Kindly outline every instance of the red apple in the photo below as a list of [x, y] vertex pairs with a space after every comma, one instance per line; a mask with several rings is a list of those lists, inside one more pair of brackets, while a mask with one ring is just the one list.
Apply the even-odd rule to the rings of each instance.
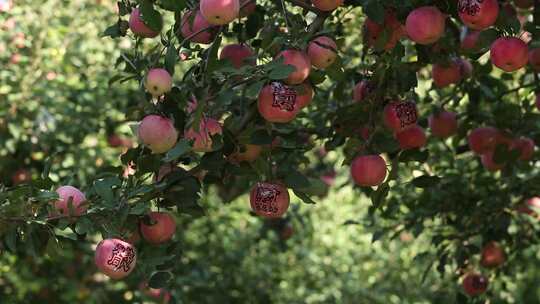
[[[189, 40], [196, 43], [207, 44], [211, 43], [213, 41], [216, 32], [214, 27], [203, 17], [200, 11], [196, 11], [195, 18], [192, 17], [194, 11], [188, 10], [183, 16], [181, 22], [181, 35], [185, 38], [191, 37]], [[196, 33], [200, 33], [192, 37], [190, 36]], [[204, 29], [208, 29], [204, 31]]]
[[516, 209], [518, 212], [527, 214], [534, 217], [538, 217], [536, 210], [540, 210], [540, 197], [532, 197], [528, 199]]
[[244, 145], [244, 151], [241, 151], [239, 147], [238, 150], [229, 156], [229, 160], [235, 163], [246, 162], [252, 162], [259, 158], [259, 157], [262, 152], [262, 147], [258, 145], [249, 144], [245, 144], [247, 145]]
[[533, 140], [529, 138], [525, 137], [520, 137], [522, 138], [514, 139], [510, 147], [510, 149], [514, 150], [516, 149], [520, 151], [520, 153], [519, 160], [526, 161], [527, 161], [531, 160], [534, 154], [535, 144]]
[[[252, 14], [256, 9], [256, 1], [254, 0], [244, 0], [242, 1], [241, 2], [239, 16], [242, 17], [246, 17]], [[247, 1], [247, 5], [246, 3]]]
[[505, 167], [506, 163], [496, 163], [493, 158], [494, 152], [495, 151], [490, 151], [481, 155], [481, 162], [485, 169], [489, 171], [494, 172], [501, 170]]
[[483, 247], [481, 255], [481, 262], [480, 262], [483, 267], [490, 268], [495, 268], [501, 266], [506, 261], [506, 256], [504, 250], [497, 243], [492, 241], [488, 243]]
[[525, 66], [528, 61], [528, 48], [526, 43], [520, 39], [515, 37], [500, 37], [491, 46], [490, 58], [493, 64], [504, 71], [509, 72], [515, 71]]
[[288, 223], [284, 225], [280, 232], [280, 238], [283, 240], [287, 240], [291, 238], [293, 236], [294, 232], [294, 228], [292, 224], [290, 223]]
[[468, 59], [459, 58], [458, 61], [459, 66], [462, 79], [465, 79], [471, 77], [473, 72], [473, 67], [471, 63]]
[[140, 282], [142, 283], [138, 286], [144, 294], [150, 297], [160, 301], [160, 303], [165, 304], [169, 303], [171, 298], [171, 296], [170, 292], [163, 288], [159, 288], [157, 289], [149, 287], [147, 282]]
[[131, 244], [118, 239], [106, 239], [101, 241], [97, 246], [95, 253], [95, 264], [101, 272], [113, 279], [120, 279], [125, 277], [131, 273], [135, 267], [137, 258], [136, 250]]
[[313, 87], [307, 82], [305, 82], [301, 84], [294, 87], [294, 89], [297, 93], [297, 99], [296, 97], [297, 106], [301, 109], [307, 107], [311, 102], [313, 98], [314, 94]]
[[395, 12], [390, 10], [385, 11], [384, 21], [381, 25], [367, 17], [363, 27], [363, 34], [364, 40], [367, 45], [374, 48], [381, 34], [386, 31], [387, 38], [386, 42], [384, 46], [384, 50], [389, 50], [393, 49], [399, 40], [404, 36], [405, 32], [405, 28], [399, 21], [396, 17]]
[[280, 52], [277, 57], [278, 59], [283, 58], [283, 64], [287, 65], [291, 65], [296, 69], [290, 73], [288, 77], [284, 80], [286, 83], [291, 85], [295, 84], [299, 84], [305, 81], [309, 75], [311, 70], [311, 63], [309, 58], [307, 54], [301, 51], [291, 49]]
[[333, 64], [337, 57], [337, 46], [333, 39], [326, 36], [319, 36], [311, 41], [308, 45], [307, 53], [313, 66], [320, 69], [324, 69]]
[[197, 132], [193, 126], [187, 130], [184, 135], [185, 138], [194, 141], [192, 148], [193, 151], [198, 152], [208, 152], [213, 151], [212, 144], [213, 146], [213, 142], [211, 137], [222, 133], [222, 127], [220, 123], [216, 120], [212, 118], [201, 118], [199, 128]]
[[202, 15], [210, 24], [215, 25], [223, 25], [227, 24], [231, 22], [239, 16], [240, 4], [239, 0], [200, 0], [200, 11]]
[[253, 58], [254, 54], [252, 50], [249, 46], [242, 44], [229, 44], [224, 47], [221, 51], [220, 56], [220, 60], [229, 60], [236, 69], [238, 69], [245, 65], [252, 65], [252, 66], [256, 65], [256, 60]]
[[313, 0], [311, 1], [315, 7], [322, 11], [331, 11], [335, 9], [343, 4], [343, 0]]
[[425, 146], [427, 139], [424, 131], [419, 125], [414, 125], [408, 128], [396, 133], [395, 136], [398, 142], [401, 149], [403, 150], [419, 148]]
[[458, 127], [457, 115], [453, 112], [443, 110], [437, 113], [432, 114], [428, 119], [428, 124], [433, 136], [440, 138], [447, 138], [457, 133]]
[[32, 177], [31, 173], [29, 170], [25, 169], [20, 169], [16, 171], [15, 171], [12, 176], [12, 181], [13, 185], [18, 185], [23, 183], [27, 183], [31, 181]]
[[463, 23], [472, 29], [478, 30], [482, 30], [487, 28], [493, 25], [497, 19], [499, 12], [499, 5], [497, 0], [459, 0], [458, 4], [458, 8], [459, 16]]
[[271, 218], [281, 217], [288, 210], [290, 198], [287, 188], [281, 184], [269, 182], [259, 182], [255, 184], [250, 193], [250, 204], [253, 211], [260, 216]]
[[471, 30], [467, 30], [467, 33], [461, 42], [461, 49], [466, 52], [472, 52], [477, 51], [478, 47], [477, 45], [480, 35], [480, 31]]
[[462, 77], [462, 73], [460, 64], [459, 64], [458, 60], [453, 59], [448, 62], [444, 63], [439, 63], [433, 64], [432, 71], [432, 75], [435, 86], [442, 88], [450, 85], [451, 84], [455, 84], [461, 81]]
[[481, 155], [493, 150], [497, 143], [497, 138], [500, 132], [496, 129], [491, 127], [479, 127], [470, 132], [468, 136], [468, 141], [469, 147], [475, 154]]
[[140, 222], [140, 229], [142, 236], [147, 242], [155, 245], [164, 243], [168, 241], [172, 238], [175, 233], [176, 229], [176, 223], [174, 217], [168, 213], [162, 212], [152, 212], [147, 216], [149, 216], [151, 223], [147, 224], [143, 221]]
[[[85, 213], [88, 207], [86, 203], [86, 198], [84, 194], [78, 189], [72, 186], [60, 186], [56, 191], [60, 199], [54, 202], [54, 209], [62, 215], [71, 216], [79, 216]], [[71, 204], [73, 212], [70, 212], [69, 204]]]
[[406, 20], [406, 30], [410, 39], [419, 44], [425, 44], [423, 45], [431, 44], [439, 40], [444, 34], [446, 17], [436, 6], [424, 6], [414, 9], [408, 16]]
[[529, 63], [535, 72], [540, 72], [540, 48], [534, 48], [529, 51], [528, 58]]
[[364, 155], [360, 156], [357, 156], [353, 161], [351, 165], [351, 174], [354, 181], [357, 185], [362, 186], [377, 186], [383, 183], [386, 177], [387, 172], [386, 167], [386, 162], [381, 156], [377, 155]]
[[141, 37], [146, 38], [151, 38], [155, 37], [159, 35], [159, 31], [155, 31], [153, 30], [144, 23], [141, 17], [141, 13], [139, 9], [138, 8], [134, 8], [131, 13], [129, 19], [129, 27], [134, 34]]
[[462, 284], [463, 288], [466, 294], [473, 297], [479, 295], [483, 293], [487, 290], [489, 283], [488, 278], [480, 274], [474, 273], [469, 273], [465, 275]]
[[405, 129], [415, 125], [418, 119], [418, 115], [415, 103], [410, 101], [401, 102], [395, 101], [387, 104], [384, 109], [384, 123], [391, 131], [398, 132]]
[[149, 71], [145, 79], [145, 83], [144, 84], [146, 89], [152, 96], [157, 97], [162, 95], [170, 91], [172, 87], [172, 79], [170, 75], [167, 70], [160, 68], [154, 68]]
[[371, 83], [367, 80], [363, 80], [359, 82], [358, 82], [355, 87], [353, 91], [353, 99], [355, 102], [359, 102], [363, 100], [370, 94], [371, 94], [374, 89], [372, 83]]
[[277, 123], [286, 123], [292, 121], [296, 116], [300, 109], [299, 100], [299, 94], [294, 88], [278, 82], [272, 82], [272, 83], [263, 87], [258, 97], [258, 110], [261, 116], [267, 121]]
[[178, 133], [174, 126], [172, 120], [158, 115], [149, 115], [144, 117], [139, 126], [137, 133], [140, 140], [145, 145], [155, 154], [163, 153], [168, 151], [173, 148], [176, 144], [178, 136]]

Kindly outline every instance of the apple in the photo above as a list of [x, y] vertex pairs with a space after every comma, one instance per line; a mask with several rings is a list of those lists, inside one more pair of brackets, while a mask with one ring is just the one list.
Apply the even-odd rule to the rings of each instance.
[[407, 17], [406, 22], [406, 31], [410, 39], [419, 44], [428, 45], [426, 44], [431, 44], [437, 41], [444, 35], [445, 29], [446, 16], [435, 6], [425, 6], [414, 9]]
[[172, 87], [172, 78], [168, 71], [162, 68], [154, 68], [149, 71], [145, 79], [145, 83], [144, 84], [147, 91], [154, 97], [158, 97], [170, 91]]
[[17, 185], [30, 182], [32, 180], [32, 176], [30, 171], [26, 169], [20, 169], [16, 171], [15, 171], [12, 176], [12, 181], [13, 185]]
[[467, 30], [466, 34], [461, 42], [461, 49], [466, 52], [474, 52], [478, 50], [478, 42], [480, 35], [480, 31], [471, 30]]
[[506, 261], [506, 256], [504, 250], [497, 243], [492, 241], [486, 244], [483, 248], [481, 254], [481, 262], [480, 262], [483, 267], [490, 268], [495, 268], [501, 266]]
[[457, 115], [453, 112], [448, 111], [444, 110], [433, 114], [428, 118], [428, 124], [430, 129], [433, 136], [444, 139], [449, 137], [457, 133], [458, 127]]
[[[86, 198], [84, 194], [78, 189], [72, 186], [67, 186], [62, 186], [57, 189], [56, 192], [60, 198], [54, 202], [54, 209], [62, 215], [69, 216], [79, 216], [85, 213], [87, 209]], [[73, 213], [69, 211], [71, 211], [69, 205], [71, 204]]]
[[492, 63], [499, 68], [507, 72], [513, 72], [525, 66], [528, 61], [528, 48], [526, 43], [520, 39], [515, 37], [500, 37], [491, 45], [490, 58]]
[[155, 31], [153, 30], [144, 23], [141, 17], [141, 13], [139, 9], [138, 8], [134, 8], [131, 13], [129, 19], [129, 27], [134, 34], [141, 37], [146, 38], [151, 38], [155, 37], [159, 35], [159, 31]]
[[308, 45], [307, 53], [313, 66], [319, 69], [324, 69], [333, 64], [337, 57], [337, 46], [333, 39], [326, 36], [319, 36], [311, 41]]
[[459, 66], [462, 79], [465, 79], [471, 77], [473, 72], [473, 67], [471, 63], [468, 59], [459, 58], [458, 61]]
[[493, 158], [494, 152], [495, 151], [490, 151], [481, 155], [481, 162], [485, 169], [489, 171], [494, 172], [501, 170], [505, 167], [506, 163], [496, 163]]
[[527, 161], [531, 160], [534, 154], [535, 144], [533, 140], [529, 138], [525, 137], [520, 137], [522, 138], [514, 139], [511, 144], [510, 149], [513, 150], [518, 149], [520, 152], [519, 160], [526, 161]]
[[286, 240], [290, 239], [293, 235], [294, 233], [294, 229], [293, 225], [289, 222], [284, 225], [280, 232], [280, 237], [282, 240]]
[[[196, 11], [195, 16], [196, 17], [192, 17], [194, 11], [188, 10], [183, 16], [181, 20], [181, 33], [184, 38], [191, 37], [190, 41], [197, 43], [204, 44], [208, 44], [212, 42], [214, 38], [216, 33], [215, 29], [202, 15], [200, 11]], [[197, 34], [196, 35], [192, 37], [193, 34]]]
[[297, 93], [297, 100], [296, 98], [297, 106], [301, 109], [307, 107], [311, 102], [313, 98], [314, 94], [314, 92], [313, 87], [307, 82], [305, 82], [301, 84], [294, 87], [294, 89]]
[[321, 174], [320, 180], [328, 186], [330, 187], [333, 185], [334, 185], [337, 174], [333, 169], [332, 170], [322, 175]]
[[517, 208], [517, 211], [521, 213], [527, 214], [534, 217], [538, 217], [538, 215], [535, 209], [540, 210], [540, 197], [532, 197], [528, 199], [526, 199], [526, 201]]
[[170, 292], [163, 288], [153, 288], [149, 287], [147, 282], [142, 282], [139, 284], [139, 288], [143, 293], [149, 297], [153, 298], [160, 301], [162, 304], [166, 304], [170, 302], [171, 296]]
[[335, 9], [343, 4], [343, 0], [311, 0], [312, 4], [317, 8], [322, 11], [331, 11]]
[[263, 87], [259, 94], [257, 104], [260, 115], [267, 121], [275, 123], [286, 123], [292, 121], [296, 116], [298, 112], [301, 108], [299, 104], [301, 99], [309, 97], [309, 92], [303, 95], [299, 95], [297, 91], [294, 87], [288, 86], [279, 82], [273, 82]]
[[362, 186], [377, 186], [383, 183], [386, 177], [387, 172], [386, 167], [386, 163], [384, 159], [379, 155], [361, 155], [363, 156], [358, 156], [352, 161], [351, 168], [351, 174], [354, 181], [357, 185]]
[[476, 273], [469, 273], [465, 275], [462, 284], [463, 288], [466, 294], [473, 297], [479, 295], [483, 293], [487, 290], [489, 283], [488, 278], [480, 274]]
[[498, 0], [459, 0], [458, 4], [458, 8], [459, 16], [463, 23], [470, 28], [476, 30], [482, 30], [487, 28], [493, 25], [497, 19], [499, 12], [499, 7]]
[[239, 16], [240, 4], [239, 0], [200, 0], [200, 11], [202, 15], [210, 24], [215, 25], [223, 25], [227, 24], [231, 22]]
[[399, 40], [404, 36], [405, 32], [405, 28], [399, 21], [396, 17], [395, 12], [391, 10], [386, 10], [384, 17], [384, 21], [381, 25], [367, 17], [363, 27], [363, 34], [364, 40], [367, 45], [371, 47], [375, 47], [378, 40], [381, 35], [386, 31], [386, 36], [388, 37], [384, 46], [384, 50], [388, 51], [394, 48]]
[[244, 145], [244, 149], [242, 152], [239, 147], [238, 150], [229, 156], [229, 160], [235, 163], [246, 162], [252, 162], [259, 158], [259, 157], [262, 152], [262, 147], [258, 145], [249, 144], [245, 144], [247, 145]]
[[419, 125], [414, 125], [408, 128], [396, 133], [395, 136], [398, 142], [401, 149], [403, 150], [419, 148], [425, 146], [427, 139], [424, 131]]
[[363, 100], [370, 94], [374, 91], [374, 88], [372, 83], [367, 80], [360, 80], [355, 86], [353, 92], [353, 99], [355, 102], [359, 102]]
[[121, 279], [129, 275], [135, 267], [137, 258], [136, 250], [133, 245], [119, 239], [113, 238], [102, 240], [97, 246], [94, 259], [97, 267], [101, 272], [113, 279]]
[[384, 108], [383, 122], [389, 129], [395, 132], [398, 132], [405, 129], [415, 125], [418, 119], [418, 115], [415, 103], [410, 101], [394, 101], [387, 104]]
[[137, 132], [137, 134], [142, 143], [145, 145], [155, 154], [163, 153], [168, 151], [173, 148], [176, 144], [178, 136], [178, 133], [174, 126], [172, 120], [158, 115], [147, 115], [140, 123]]
[[219, 55], [220, 60], [229, 60], [236, 69], [238, 69], [245, 65], [252, 65], [252, 66], [256, 65], [256, 60], [253, 58], [254, 54], [251, 48], [244, 44], [229, 44], [224, 47], [221, 51], [220, 56]]
[[457, 59], [453, 59], [446, 63], [439, 63], [433, 64], [432, 69], [432, 75], [435, 86], [442, 88], [449, 86], [450, 84], [454, 84], [459, 83], [462, 79], [462, 73], [461, 66]]
[[253, 187], [250, 193], [250, 204], [252, 209], [257, 215], [269, 218], [274, 218], [281, 217], [288, 210], [290, 198], [289, 196], [288, 189], [280, 183], [268, 182], [258, 182]]
[[532, 67], [534, 71], [539, 72], [540, 72], [540, 48], [534, 48], [529, 51], [528, 58], [529, 63]]
[[527, 9], [531, 8], [534, 4], [534, 0], [514, 0], [514, 5], [515, 3], [516, 7], [523, 9]]
[[152, 212], [148, 214], [151, 223], [145, 223], [144, 220], [140, 222], [140, 229], [142, 236], [144, 240], [151, 244], [155, 245], [164, 243], [168, 241], [172, 238], [175, 233], [176, 229], [176, 223], [174, 217], [168, 213], [164, 212]]
[[216, 120], [212, 118], [202, 118], [199, 125], [199, 129], [195, 130], [194, 126], [192, 126], [187, 130], [185, 131], [184, 136], [187, 139], [194, 141], [192, 148], [193, 151], [198, 152], [208, 152], [213, 151], [213, 142], [211, 137], [222, 133], [222, 127], [220, 123]]
[[497, 139], [499, 135], [499, 131], [492, 127], [479, 127], [470, 132], [468, 136], [468, 144], [470, 149], [476, 154], [481, 155], [493, 150], [494, 150], [497, 143]]
[[311, 64], [309, 56], [305, 53], [301, 51], [292, 49], [288, 49], [281, 52], [276, 58], [278, 59], [283, 58], [283, 65], [291, 65], [296, 69], [290, 73], [288, 77], [284, 81], [290, 85], [299, 84], [305, 81], [309, 75], [311, 70]]
[[241, 1], [239, 16], [242, 17], [246, 17], [252, 14], [256, 9], [256, 1], [254, 0], [243, 0], [245, 1]]

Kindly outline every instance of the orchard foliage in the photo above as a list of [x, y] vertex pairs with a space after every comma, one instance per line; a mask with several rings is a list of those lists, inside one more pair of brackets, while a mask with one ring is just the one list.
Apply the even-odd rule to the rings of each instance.
[[[401, 1], [205, 0], [198, 1], [124, 0], [111, 5], [70, 4], [70, 10], [54, 10], [55, 1], [46, 2], [44, 12], [62, 15], [52, 19], [69, 35], [57, 42], [31, 5], [15, 5], [2, 12], [2, 69], [0, 95], [6, 102], [0, 109], [0, 175], [0, 249], [25, 260], [66, 255], [64, 246], [70, 246], [67, 256], [126, 284], [110, 293], [110, 298], [130, 300], [134, 295], [117, 291], [141, 289], [144, 297], [154, 293], [164, 301], [294, 302], [300, 299], [310, 302], [395, 302], [395, 296], [410, 296], [410, 301], [533, 302], [539, 300], [538, 288], [528, 286], [538, 275], [528, 272], [537, 262], [539, 173], [535, 143], [540, 142], [539, 82], [540, 2], [482, 0]], [[353, 185], [355, 196], [371, 199], [366, 211], [340, 214], [333, 224], [344, 230], [362, 224], [372, 233], [372, 247], [402, 235], [428, 240], [430, 245], [415, 255], [413, 263], [422, 267], [415, 285], [428, 284], [438, 287], [428, 292], [377, 288], [378, 295], [348, 286], [320, 286], [307, 270], [298, 277], [268, 266], [281, 263], [287, 256], [263, 240], [271, 230], [278, 232], [281, 250], [291, 249], [297, 259], [319, 245], [307, 234], [291, 238], [296, 226], [315, 231], [314, 213], [333, 184], [342, 191]], [[96, 23], [103, 31], [101, 41], [95, 28], [72, 17], [70, 13], [90, 14], [100, 21], [112, 9], [116, 15], [107, 25]], [[110, 147], [123, 147], [119, 162], [98, 141], [105, 136]], [[279, 293], [287, 288], [287, 279], [315, 291]], [[122, 284], [98, 275], [94, 281], [89, 275], [87, 284]], [[80, 298], [102, 303], [106, 297], [84, 291]], [[237, 225], [246, 237], [239, 237], [218, 222]], [[249, 231], [255, 221], [262, 223], [260, 237]], [[323, 207], [340, 210], [339, 199]], [[330, 261], [329, 271], [344, 271]], [[239, 197], [244, 208], [232, 208]], [[25, 18], [38, 20], [34, 23], [18, 23]], [[228, 273], [243, 270], [230, 280]], [[246, 254], [261, 249], [271, 253]], [[340, 273], [339, 280], [350, 280]]]

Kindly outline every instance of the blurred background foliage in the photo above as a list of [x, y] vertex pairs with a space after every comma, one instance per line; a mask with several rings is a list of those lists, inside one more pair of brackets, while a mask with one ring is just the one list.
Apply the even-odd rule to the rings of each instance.
[[[436, 214], [437, 207], [449, 202], [466, 208], [470, 200], [460, 197], [460, 191], [499, 194], [492, 200], [520, 202], [522, 197], [502, 196], [496, 180], [486, 172], [476, 173], [482, 165], [469, 154], [454, 160], [454, 154], [445, 154], [447, 145], [430, 143], [431, 155], [442, 155], [425, 164], [434, 172], [451, 164], [455, 170], [451, 176], [456, 196], [438, 196], [436, 191], [406, 187], [392, 194], [384, 207], [385, 219], [373, 214], [371, 201], [350, 186], [348, 169], [336, 167], [337, 177], [331, 190], [323, 189], [317, 205], [304, 205], [293, 195], [293, 206], [284, 220], [268, 221], [249, 215], [247, 197], [233, 195], [231, 204], [223, 204], [224, 189], [208, 188], [201, 201], [207, 216], [196, 218], [178, 215], [179, 226], [174, 243], [182, 252], [181, 258], [170, 261], [167, 246], [156, 247], [140, 244], [138, 248], [147, 262], [164, 263], [176, 274], [168, 288], [173, 298], [168, 302], [185, 303], [450, 303], [466, 301], [459, 289], [455, 264], [433, 259], [442, 257], [433, 239], [439, 235], [460, 237], [459, 231], [435, 230], [424, 234], [425, 218], [417, 215], [423, 212], [435, 222], [446, 220]], [[10, 9], [0, 14], [0, 182], [9, 186], [49, 170], [52, 181], [87, 187], [101, 170], [110, 166], [120, 166], [119, 155], [133, 142], [126, 110], [146, 102], [134, 81], [108, 84], [117, 71], [116, 60], [122, 51], [132, 48], [133, 40], [126, 38], [114, 39], [99, 37], [109, 25], [117, 21], [116, 4], [112, 1], [56, 0], [11, 2], [0, 0], [0, 3], [11, 3]], [[60, 243], [46, 242], [44, 255], [28, 254], [23, 247], [17, 255], [5, 251], [0, 254], [0, 303], [162, 303], [168, 300], [153, 298], [144, 286], [148, 268], [138, 269], [124, 281], [113, 282], [97, 272], [93, 260], [93, 250], [99, 238], [93, 235], [82, 240], [68, 228]], [[540, 246], [530, 243], [525, 250], [512, 251], [507, 262], [513, 266], [491, 272], [492, 284], [488, 293], [492, 303], [540, 303]], [[346, 27], [332, 23], [348, 39], [339, 43], [355, 46], [343, 49], [346, 58], [353, 58], [360, 51], [358, 31], [362, 19], [354, 12], [344, 19]], [[313, 164], [313, 175], [331, 172], [334, 164], [341, 164], [344, 160], [337, 152], [331, 152], [323, 158], [316, 151], [308, 155]], [[321, 98], [332, 99], [328, 104], [347, 97], [326, 95], [339, 90], [339, 86], [353, 86], [357, 79], [337, 83], [338, 88], [329, 82], [321, 86]], [[423, 99], [440, 99], [447, 96], [429, 96], [429, 73], [422, 71], [419, 93]], [[531, 110], [533, 88], [515, 91], [515, 106], [523, 102]], [[515, 192], [524, 193], [522, 180], [535, 178], [539, 170], [530, 168], [526, 176], [514, 177]], [[516, 216], [508, 225], [510, 233], [524, 222], [538, 230], [538, 223]], [[410, 170], [411, 165], [399, 172], [403, 182], [419, 176], [420, 172]], [[450, 143], [456, 150], [471, 125], [464, 124], [458, 137]], [[476, 245], [467, 248], [467, 254], [477, 253], [482, 240], [478, 239]], [[508, 105], [500, 104], [493, 112], [509, 114]], [[505, 79], [509, 88], [529, 78], [525, 79]], [[192, 63], [178, 64], [177, 75], [186, 70]], [[503, 115], [495, 122], [503, 125], [512, 121]], [[414, 205], [418, 196], [432, 205]], [[393, 217], [409, 219], [396, 227]], [[464, 171], [477, 178], [473, 181], [463, 178]], [[344, 65], [357, 65], [360, 60], [357, 56], [354, 63], [344, 61]], [[486, 69], [484, 58], [475, 68]], [[456, 242], [448, 250], [457, 250], [462, 243]]]

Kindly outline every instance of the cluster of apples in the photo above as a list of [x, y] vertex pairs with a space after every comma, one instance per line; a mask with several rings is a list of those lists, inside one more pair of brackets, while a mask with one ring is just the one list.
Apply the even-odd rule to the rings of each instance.
[[471, 131], [468, 136], [468, 142], [470, 150], [481, 157], [481, 162], [486, 169], [490, 171], [497, 171], [503, 169], [506, 164], [495, 162], [493, 158], [497, 145], [502, 145], [506, 146], [506, 149], [512, 151], [517, 151], [519, 160], [524, 161], [528, 161], [532, 159], [534, 152], [535, 144], [533, 140], [526, 137], [512, 138], [511, 135], [505, 132], [489, 126], [487, 127], [480, 127]]
[[[499, 267], [505, 263], [506, 259], [506, 255], [503, 248], [496, 242], [490, 241], [483, 246], [481, 253], [481, 258], [480, 263], [484, 268], [493, 269]], [[489, 279], [482, 274], [477, 272], [471, 271], [464, 275], [462, 282], [463, 289], [467, 295], [472, 296], [477, 296], [484, 293], [487, 289], [489, 285]]]

